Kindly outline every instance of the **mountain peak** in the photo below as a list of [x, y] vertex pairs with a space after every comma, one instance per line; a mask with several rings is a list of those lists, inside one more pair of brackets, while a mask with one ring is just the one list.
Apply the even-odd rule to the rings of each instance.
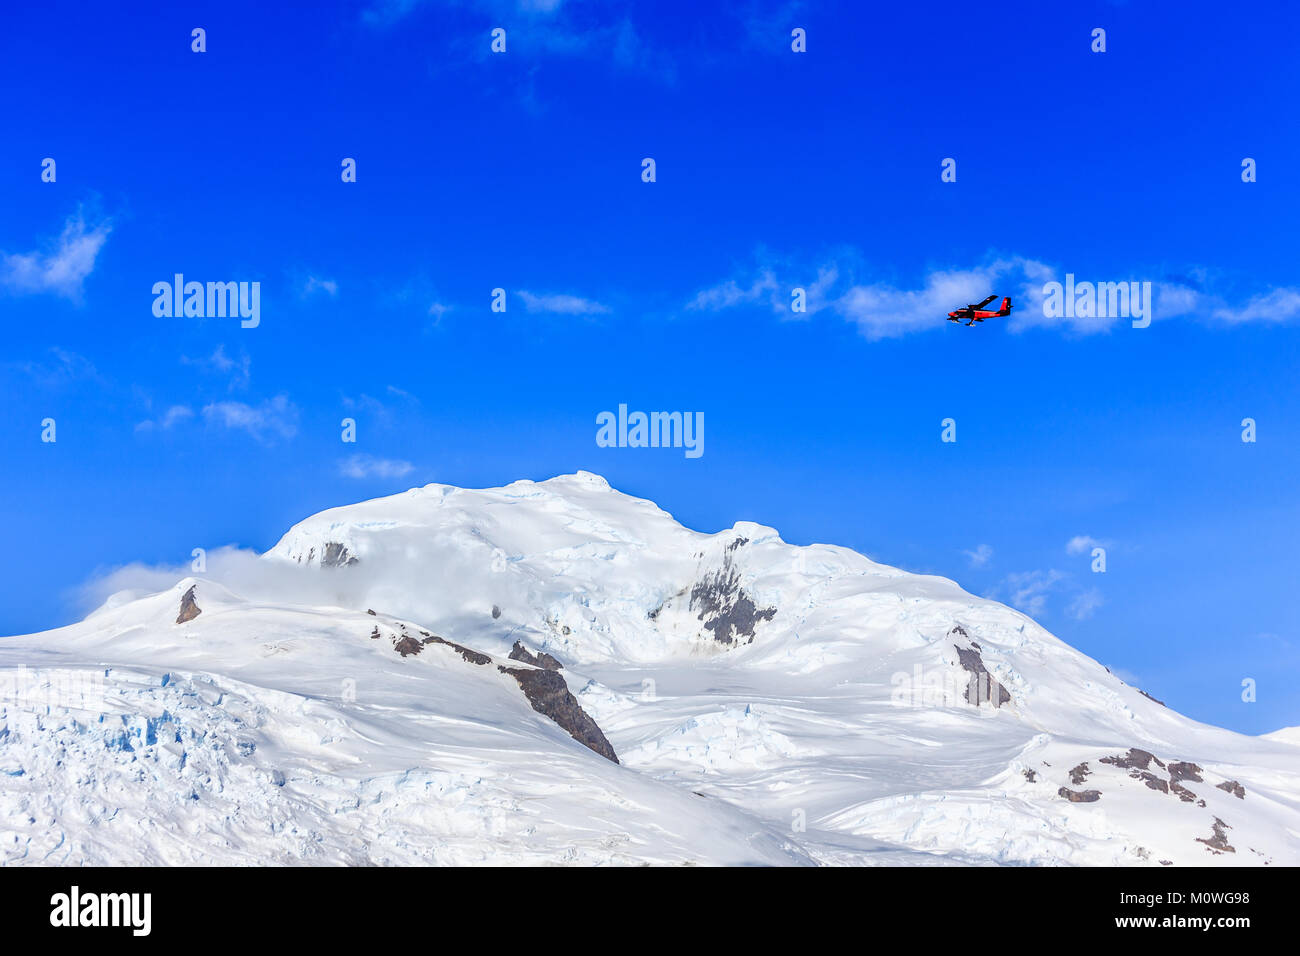
[[[296, 833], [320, 833], [339, 862], [547, 861], [563, 850], [595, 862], [857, 862], [881, 859], [1108, 865], [1300, 862], [1300, 814], [1290, 798], [1300, 784], [1288, 731], [1252, 739], [1197, 723], [1151, 701], [1020, 613], [934, 576], [909, 574], [835, 545], [789, 546], [772, 527], [747, 519], [710, 535], [685, 528], [652, 502], [615, 492], [601, 476], [580, 472], [481, 490], [434, 485], [325, 511], [296, 523], [273, 549], [232, 569], [219, 562], [152, 595], [122, 594], [77, 626], [0, 642], [0, 677], [22, 666], [52, 687], [66, 671], [91, 674], [105, 692], [93, 707], [43, 709], [39, 727], [0, 734], [0, 770], [19, 782], [0, 789], [0, 817], [33, 820], [0, 862], [17, 853], [69, 863], [174, 860], [229, 862], [247, 845], [263, 860], [293, 860]], [[142, 793], [140, 806], [56, 846], [48, 836], [86, 816], [86, 779]], [[223, 842], [177, 841], [140, 821], [175, 812], [223, 835]], [[33, 780], [60, 778], [48, 816], [18, 811]], [[789, 839], [790, 797], [816, 827]]]

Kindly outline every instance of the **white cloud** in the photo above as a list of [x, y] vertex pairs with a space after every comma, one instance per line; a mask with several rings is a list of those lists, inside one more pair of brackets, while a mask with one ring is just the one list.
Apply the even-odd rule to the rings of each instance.
[[1104, 546], [1103, 542], [1088, 535], [1078, 535], [1071, 538], [1066, 545], [1066, 549], [1067, 553], [1074, 555], [1091, 552], [1093, 548]]
[[181, 423], [193, 419], [196, 413], [186, 405], [173, 405], [157, 420], [148, 420], [142, 421], [136, 425], [136, 431], [150, 431], [157, 427], [167, 431]]
[[516, 293], [523, 301], [527, 311], [575, 315], [599, 314], [610, 312], [607, 307], [598, 302], [567, 294], [549, 294], [539, 295], [521, 289]]
[[1000, 585], [999, 590], [1005, 589], [1008, 594], [1007, 603], [1034, 617], [1041, 615], [1046, 608], [1046, 602], [1048, 597], [1066, 577], [1063, 573], [1056, 570], [1038, 570], [1027, 572], [1019, 572], [1008, 575]]
[[381, 478], [401, 478], [414, 470], [414, 465], [407, 461], [377, 458], [364, 454], [358, 454], [339, 462], [340, 474], [348, 478], [361, 479], [376, 477]]
[[973, 550], [968, 550], [963, 552], [967, 557], [970, 563], [974, 567], [982, 567], [988, 564], [993, 554], [993, 548], [987, 544], [980, 544]]
[[301, 293], [302, 297], [308, 297], [319, 291], [331, 297], [337, 296], [338, 286], [334, 280], [321, 278], [314, 276], [309, 276], [302, 287]]
[[276, 437], [287, 439], [293, 437], [297, 432], [298, 409], [282, 394], [257, 406], [253, 406], [240, 402], [227, 401], [208, 404], [202, 410], [203, 417], [209, 424], [233, 430], [243, 430], [259, 441], [269, 441]]
[[51, 388], [63, 387], [79, 381], [90, 381], [103, 382], [102, 378], [92, 362], [80, 354], [56, 347], [51, 347], [49, 352], [53, 359], [49, 361], [28, 361], [13, 363], [7, 363], [4, 367], [15, 369], [30, 377], [38, 386]]
[[226, 353], [224, 344], [219, 344], [210, 357], [204, 358], [193, 358], [182, 356], [181, 363], [209, 370], [216, 373], [230, 376], [230, 388], [242, 388], [248, 386], [251, 375], [251, 360], [248, 353], [241, 351], [239, 358], [233, 358]]
[[687, 304], [687, 308], [694, 310], [717, 311], [742, 304], [751, 304], [764, 301], [770, 303], [774, 309], [779, 311], [781, 306], [780, 293], [780, 285], [771, 269], [764, 269], [758, 275], [743, 286], [734, 279], [728, 280], [716, 286], [701, 291]]
[[[697, 292], [685, 305], [689, 311], [716, 311], [745, 306], [763, 306], [786, 318], [805, 318], [824, 311], [856, 325], [863, 336], [873, 341], [943, 327], [948, 312], [989, 295], [1011, 296], [1014, 309], [1008, 318], [989, 321], [1005, 324], [1009, 332], [1022, 332], [1032, 328], [1056, 328], [1083, 335], [1105, 332], [1131, 321], [1130, 317], [1044, 316], [1044, 283], [1063, 280], [1066, 271], [1023, 256], [990, 257], [982, 263], [962, 268], [933, 269], [912, 286], [878, 279], [862, 280], [856, 277], [866, 270], [859, 255], [849, 250], [814, 270], [764, 254], [754, 269]], [[1283, 322], [1300, 318], [1300, 288], [1282, 287], [1254, 297], [1238, 307], [1227, 304], [1224, 298], [1201, 291], [1207, 270], [1191, 269], [1192, 280], [1176, 277], [1151, 283], [1154, 302], [1146, 306], [1154, 320], [1188, 315], [1211, 318], [1232, 324], [1256, 321]], [[791, 313], [791, 291], [798, 286], [807, 291], [807, 314]], [[1111, 281], [1104, 276], [1078, 276], [1079, 280]]]
[[1275, 289], [1267, 293], [1254, 296], [1243, 305], [1236, 308], [1225, 306], [1215, 309], [1213, 313], [1214, 317], [1226, 322], [1237, 324], [1255, 321], [1280, 322], [1290, 321], [1300, 316], [1300, 290], [1285, 287]]
[[1090, 618], [1096, 610], [1104, 604], [1104, 599], [1099, 589], [1091, 588], [1076, 595], [1067, 607], [1067, 612], [1073, 619], [1081, 621]]
[[803, 317], [826, 311], [856, 325], [865, 338], [877, 340], [940, 327], [949, 311], [992, 294], [1009, 295], [1013, 298], [1012, 329], [1017, 329], [1015, 317], [1020, 310], [1042, 315], [1042, 284], [1050, 278], [1051, 270], [1042, 263], [1020, 257], [999, 258], [971, 268], [935, 270], [927, 274], [919, 287], [910, 288], [883, 281], [858, 282], [850, 265], [857, 257], [847, 254], [844, 261], [827, 262], [814, 270], [798, 269], [788, 263], [765, 264], [751, 277], [730, 279], [697, 293], [685, 306], [692, 310], [718, 311], [742, 305], [766, 304], [776, 313], [794, 319], [802, 316], [791, 312], [791, 292], [796, 287], [805, 289], [807, 313]]
[[49, 250], [15, 254], [0, 254], [0, 285], [18, 293], [51, 293], [75, 300], [81, 296], [84, 281], [93, 271], [97, 256], [111, 231], [111, 223], [106, 220], [89, 227], [80, 211], [66, 220], [60, 239]]

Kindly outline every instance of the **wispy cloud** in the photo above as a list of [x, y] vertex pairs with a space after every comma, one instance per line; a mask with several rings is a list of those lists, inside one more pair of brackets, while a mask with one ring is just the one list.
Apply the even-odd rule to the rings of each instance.
[[[361, 11], [361, 19], [369, 28], [389, 29], [429, 8], [457, 9], [478, 20], [484, 29], [470, 49], [461, 44], [450, 59], [481, 58], [490, 56], [487, 29], [499, 27], [507, 30], [507, 54], [521, 56], [531, 67], [540, 59], [588, 59], [626, 71], [638, 72], [672, 84], [677, 77], [674, 59], [666, 48], [648, 41], [644, 30], [634, 22], [635, 6], [616, 9], [611, 5], [566, 3], [562, 0], [375, 0]], [[523, 80], [529, 98], [535, 97], [531, 74]]]
[[596, 301], [569, 294], [535, 294], [525, 290], [521, 290], [516, 293], [523, 302], [527, 311], [573, 315], [587, 315], [609, 313], [608, 307]]
[[[857, 254], [848, 254], [810, 269], [798, 267], [788, 262], [762, 264], [753, 274], [727, 280], [699, 292], [687, 303], [687, 309], [715, 311], [748, 304], [767, 305], [774, 313], [789, 318], [806, 318], [825, 311], [855, 325], [864, 337], [873, 340], [903, 336], [910, 333], [939, 327], [948, 311], [1002, 289], [1025, 308], [1041, 310], [1041, 287], [1052, 271], [1042, 263], [1021, 257], [998, 258], [970, 268], [931, 271], [917, 287], [909, 288], [882, 281], [860, 281], [856, 275], [863, 270]], [[806, 294], [806, 314], [793, 313], [791, 306], [793, 289], [802, 287]]]
[[190, 407], [183, 405], [173, 405], [159, 418], [155, 420], [144, 420], [136, 425], [136, 430], [143, 432], [151, 431], [156, 429], [169, 430], [179, 424], [191, 420], [195, 417], [195, 413]]
[[[1067, 270], [1022, 255], [990, 256], [982, 264], [930, 270], [911, 286], [874, 278], [858, 253], [850, 250], [814, 267], [761, 254], [755, 267], [697, 292], [684, 306], [691, 311], [718, 311], [745, 306], [767, 308], [783, 318], [807, 318], [824, 312], [851, 323], [869, 340], [892, 338], [942, 327], [948, 311], [991, 294], [1012, 297], [1013, 313], [1004, 322], [1012, 333], [1038, 328], [1054, 328], [1080, 335], [1104, 333], [1132, 320], [1113, 316], [1045, 316], [1043, 285], [1063, 281]], [[1300, 288], [1278, 287], [1234, 307], [1224, 296], [1205, 292], [1205, 269], [1192, 269], [1189, 276], [1168, 276], [1160, 280], [1142, 280], [1142, 276], [1086, 277], [1094, 281], [1152, 281], [1151, 315], [1155, 320], [1195, 315], [1233, 324], [1252, 322], [1284, 322], [1300, 319]], [[791, 311], [791, 294], [796, 287], [806, 291], [806, 313], [800, 314]]]
[[1066, 609], [1067, 614], [1076, 620], [1085, 620], [1091, 617], [1097, 609], [1104, 604], [1103, 596], [1098, 588], [1091, 588], [1080, 593], [1074, 597]]
[[338, 285], [336, 281], [314, 276], [308, 276], [301, 286], [301, 297], [306, 298], [316, 294], [324, 294], [332, 298], [336, 296], [338, 291]]
[[92, 225], [88, 223], [80, 210], [66, 220], [60, 237], [46, 249], [26, 253], [0, 254], [0, 286], [19, 294], [50, 293], [76, 301], [80, 299], [85, 279], [93, 272], [97, 257], [111, 231], [111, 221], [104, 220]]
[[1062, 572], [1055, 570], [1034, 570], [1036, 571], [1010, 573], [999, 585], [995, 592], [1007, 594], [1007, 603], [1034, 617], [1042, 615], [1045, 610], [1049, 595], [1055, 591], [1066, 577]]
[[419, 398], [410, 392], [391, 384], [385, 387], [382, 398], [363, 393], [356, 397], [344, 395], [341, 400], [343, 407], [360, 419], [365, 415], [365, 420], [360, 423], [362, 427], [372, 423], [386, 428], [390, 427], [412, 414], [420, 404]]
[[980, 544], [973, 550], [967, 550], [963, 552], [967, 557], [972, 567], [982, 567], [986, 566], [993, 556], [993, 550], [991, 546], [987, 544]]
[[193, 358], [186, 356], [181, 357], [182, 364], [192, 366], [229, 377], [231, 389], [248, 387], [251, 375], [251, 358], [242, 349], [238, 358], [228, 355], [223, 344], [219, 344], [212, 354], [207, 357]]
[[298, 408], [284, 395], [279, 395], [256, 406], [240, 402], [228, 401], [210, 403], [201, 410], [204, 420], [211, 425], [232, 430], [245, 431], [260, 442], [269, 442], [277, 438], [288, 439], [297, 434]]
[[1215, 318], [1233, 324], [1262, 321], [1267, 322], [1286, 322], [1300, 317], [1300, 288], [1282, 287], [1253, 297], [1239, 307], [1221, 306], [1214, 309], [1213, 314]]
[[379, 478], [401, 478], [414, 470], [414, 464], [404, 460], [378, 458], [365, 454], [357, 454], [339, 462], [339, 471], [343, 476], [354, 479]]
[[1078, 535], [1071, 538], [1066, 545], [1066, 550], [1068, 554], [1075, 555], [1081, 554], [1086, 552], [1090, 553], [1094, 548], [1106, 546], [1105, 543], [1089, 535]]
[[52, 388], [63, 387], [81, 381], [103, 382], [102, 378], [92, 362], [81, 354], [57, 347], [53, 347], [48, 350], [49, 358], [41, 361], [27, 361], [8, 363], [4, 366], [26, 375], [37, 387]]

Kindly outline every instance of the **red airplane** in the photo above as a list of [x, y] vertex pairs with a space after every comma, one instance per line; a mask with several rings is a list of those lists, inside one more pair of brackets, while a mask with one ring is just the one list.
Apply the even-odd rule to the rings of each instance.
[[979, 304], [969, 304], [961, 309], [948, 313], [948, 320], [958, 322], [963, 319], [968, 319], [966, 325], [970, 326], [987, 318], [1008, 316], [1012, 310], [1011, 297], [1003, 297], [1000, 308], [996, 311], [987, 311], [983, 308], [995, 299], [997, 295], [991, 295]]

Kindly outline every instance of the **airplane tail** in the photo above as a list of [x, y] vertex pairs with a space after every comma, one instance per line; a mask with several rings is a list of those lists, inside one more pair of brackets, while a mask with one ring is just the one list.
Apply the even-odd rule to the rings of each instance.
[[999, 314], [1004, 315], [1009, 315], [1012, 309], [1011, 297], [1004, 297], [1001, 302], [1001, 306], [999, 310]]

